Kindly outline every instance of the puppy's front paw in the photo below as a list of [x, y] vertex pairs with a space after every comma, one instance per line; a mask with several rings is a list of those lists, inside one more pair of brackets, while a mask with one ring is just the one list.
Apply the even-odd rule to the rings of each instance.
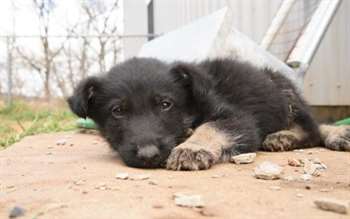
[[294, 149], [294, 147], [298, 144], [299, 140], [296, 136], [296, 134], [288, 130], [283, 130], [285, 131], [282, 131], [270, 134], [266, 137], [262, 145], [262, 149], [266, 151], [286, 151]]
[[192, 145], [189, 143], [184, 143], [173, 149], [167, 161], [167, 163], [166, 168], [170, 170], [201, 170], [208, 169], [214, 164], [215, 158], [214, 160], [214, 156], [211, 152], [204, 150], [206, 149], [197, 149]]

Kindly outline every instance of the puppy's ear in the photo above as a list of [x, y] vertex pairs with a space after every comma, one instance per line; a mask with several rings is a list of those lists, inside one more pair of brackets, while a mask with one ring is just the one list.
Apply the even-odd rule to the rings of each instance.
[[80, 117], [85, 118], [88, 116], [89, 109], [89, 105], [91, 107], [95, 95], [100, 85], [100, 79], [96, 77], [89, 77], [81, 81], [75, 89], [72, 96], [67, 99], [68, 102], [71, 109], [76, 115]]
[[183, 86], [190, 91], [195, 98], [204, 98], [207, 94], [211, 86], [211, 82], [207, 75], [200, 71], [202, 70], [197, 67], [197, 66], [185, 63], [177, 63], [171, 68], [170, 73], [173, 77], [175, 79], [175, 83], [179, 83]]

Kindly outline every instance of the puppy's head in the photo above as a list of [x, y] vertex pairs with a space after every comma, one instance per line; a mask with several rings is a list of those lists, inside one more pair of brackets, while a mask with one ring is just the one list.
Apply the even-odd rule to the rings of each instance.
[[147, 168], [154, 168], [162, 166], [173, 148], [184, 140], [189, 130], [195, 121], [195, 116], [194, 95], [192, 91], [192, 78], [189, 67], [182, 65], [170, 66], [153, 59], [146, 59], [136, 58], [125, 62], [111, 69], [108, 74], [98, 77], [91, 77], [82, 81], [75, 90], [73, 95], [67, 100], [73, 112], [81, 117], [90, 117], [96, 122], [101, 132], [109, 142], [113, 148], [117, 150], [124, 162], [129, 166]]

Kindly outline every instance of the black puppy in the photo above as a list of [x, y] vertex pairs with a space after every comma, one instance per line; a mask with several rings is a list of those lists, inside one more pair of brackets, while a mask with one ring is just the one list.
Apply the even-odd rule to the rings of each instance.
[[80, 117], [90, 117], [96, 122], [102, 134], [119, 154], [126, 164], [133, 167], [152, 168], [164, 166], [173, 170], [192, 170], [207, 169], [215, 163], [226, 161], [233, 155], [260, 150], [281, 151], [322, 145], [335, 150], [350, 150], [350, 127], [321, 126], [321, 131], [311, 115], [305, 102], [289, 80], [280, 74], [267, 69], [258, 69], [249, 64], [227, 59], [210, 60], [199, 63], [180, 63], [166, 64], [156, 59], [144, 58], [134, 58], [112, 68], [107, 74], [97, 77], [90, 77], [82, 81], [68, 100], [71, 110]]

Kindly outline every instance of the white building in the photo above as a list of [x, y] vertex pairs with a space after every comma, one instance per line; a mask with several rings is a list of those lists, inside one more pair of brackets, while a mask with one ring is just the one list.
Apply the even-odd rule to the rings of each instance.
[[[346, 64], [350, 58], [350, 22], [350, 1], [343, 0], [317, 52], [309, 70], [305, 78], [304, 87], [304, 92], [307, 99], [313, 106], [350, 106], [350, 95], [348, 91], [350, 87], [350, 71]], [[134, 36], [126, 38], [123, 43], [124, 47], [124, 54], [126, 58], [137, 55], [138, 51], [148, 38], [141, 35], [154, 34], [162, 34], [175, 29], [190, 22], [195, 19], [209, 14], [226, 6], [226, 0], [150, 0], [146, 1], [138, 0], [124, 0], [124, 34]], [[282, 1], [283, 0], [230, 0], [230, 2], [237, 12], [235, 22], [235, 27], [255, 41], [260, 43]], [[310, 7], [318, 0], [297, 0]]]

